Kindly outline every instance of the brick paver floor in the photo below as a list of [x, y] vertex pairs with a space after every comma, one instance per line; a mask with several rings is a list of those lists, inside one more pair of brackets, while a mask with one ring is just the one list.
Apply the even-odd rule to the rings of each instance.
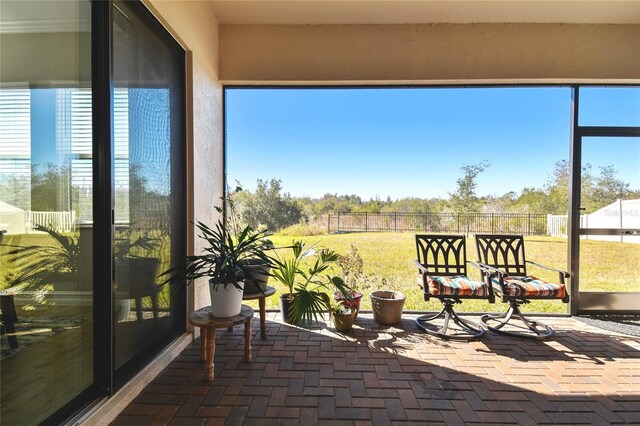
[[405, 315], [399, 327], [379, 327], [369, 315], [360, 313], [354, 332], [345, 336], [334, 333], [330, 324], [320, 330], [306, 330], [282, 324], [277, 313], [268, 313], [268, 338], [262, 341], [259, 336], [259, 326], [254, 319], [253, 363], [243, 363], [243, 328], [218, 332], [215, 359], [215, 381], [206, 383], [204, 365], [199, 359], [199, 339], [194, 342], [125, 409], [115, 421], [116, 425], [168, 424], [175, 425], [255, 424], [278, 425], [353, 424], [467, 424], [482, 423], [505, 424], [589, 424], [640, 423], [640, 339], [597, 329], [569, 317], [544, 319], [557, 330], [551, 339], [541, 342], [515, 339], [489, 333], [481, 340], [473, 342], [449, 342], [436, 339], [418, 331], [411, 315]]

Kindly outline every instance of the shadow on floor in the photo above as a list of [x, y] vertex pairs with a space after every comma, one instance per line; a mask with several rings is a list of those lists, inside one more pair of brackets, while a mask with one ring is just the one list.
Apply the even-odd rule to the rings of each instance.
[[640, 342], [600, 333], [579, 322], [564, 318], [553, 324], [557, 331], [556, 337], [546, 342], [529, 342], [493, 335], [476, 342], [442, 342], [418, 332], [412, 318], [407, 318], [397, 327], [380, 327], [367, 315], [361, 315], [352, 334], [336, 334], [332, 329], [309, 330], [283, 325], [275, 314], [269, 314], [267, 339], [259, 339], [258, 325], [254, 322], [253, 363], [244, 363], [244, 340], [241, 328], [219, 332], [216, 348], [214, 382], [206, 382], [204, 364], [199, 359], [199, 340], [193, 343], [125, 409], [115, 421], [115, 425], [136, 424], [278, 424], [355, 424], [359, 419], [381, 425], [397, 421], [423, 423], [468, 424], [481, 423], [530, 424], [553, 423], [588, 424], [634, 423], [640, 418], [640, 371], [636, 368]]

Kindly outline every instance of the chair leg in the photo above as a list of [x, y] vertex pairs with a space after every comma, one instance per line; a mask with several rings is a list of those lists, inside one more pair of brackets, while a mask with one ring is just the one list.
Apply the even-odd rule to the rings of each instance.
[[[420, 329], [429, 334], [443, 339], [466, 340], [471, 340], [479, 338], [484, 334], [485, 330], [481, 327], [477, 328], [473, 326], [458, 316], [453, 307], [453, 303], [460, 303], [453, 300], [446, 299], [442, 301], [444, 305], [443, 309], [438, 314], [431, 316], [423, 316], [416, 318], [416, 324]], [[436, 329], [434, 324], [428, 324], [432, 321], [443, 316], [443, 323], [442, 327]], [[449, 323], [451, 320], [460, 327], [460, 331], [456, 332], [450, 332]]]
[[[509, 300], [510, 307], [504, 314], [493, 315], [485, 314], [480, 319], [480, 323], [485, 327], [494, 332], [505, 335], [521, 338], [541, 340], [548, 338], [554, 334], [554, 330], [549, 326], [541, 322], [527, 319], [521, 312], [520, 307], [521, 303], [530, 303], [527, 301]], [[514, 317], [522, 322], [529, 331], [524, 330], [523, 332], [509, 331], [502, 330], [503, 327]], [[489, 321], [501, 321], [493, 326], [489, 325]]]
[[158, 294], [159, 293], [155, 292], [150, 295], [152, 303], [153, 317], [156, 321], [159, 317], [159, 311]]
[[2, 295], [0, 298], [0, 309], [2, 310], [2, 314], [0, 314], [0, 320], [1, 324], [0, 330], [0, 334], [7, 334], [8, 341], [11, 349], [15, 349], [19, 347], [19, 343], [16, 334], [15, 325], [18, 319], [13, 295]]

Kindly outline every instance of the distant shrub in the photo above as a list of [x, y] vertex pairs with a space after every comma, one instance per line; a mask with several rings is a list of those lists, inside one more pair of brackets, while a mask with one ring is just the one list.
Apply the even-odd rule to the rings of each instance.
[[278, 235], [287, 236], [312, 236], [323, 235], [328, 234], [326, 226], [322, 226], [314, 224], [309, 224], [299, 223], [282, 229], [278, 233]]
[[281, 180], [273, 179], [269, 181], [258, 179], [255, 193], [246, 192], [240, 201], [242, 213], [241, 214], [243, 221], [250, 225], [255, 229], [262, 225], [271, 231], [276, 231], [301, 221], [303, 217], [302, 209], [297, 201], [291, 197], [290, 193], [282, 193], [282, 187]]
[[399, 284], [403, 281], [397, 277], [379, 275], [377, 274], [364, 274], [364, 262], [355, 245], [351, 244], [350, 250], [337, 261], [342, 270], [343, 279], [353, 290], [358, 291], [364, 294], [372, 290], [378, 290], [383, 289], [397, 291], [401, 289]]

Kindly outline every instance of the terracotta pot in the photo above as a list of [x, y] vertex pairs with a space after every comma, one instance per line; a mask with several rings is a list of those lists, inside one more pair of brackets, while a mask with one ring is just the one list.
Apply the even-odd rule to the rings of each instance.
[[292, 306], [293, 298], [289, 298], [290, 294], [284, 294], [280, 296], [280, 309], [284, 322], [288, 324], [295, 324], [292, 318]]
[[211, 315], [220, 318], [226, 318], [235, 316], [239, 314], [241, 310], [244, 282], [241, 281], [237, 283], [240, 287], [239, 289], [232, 283], [222, 284], [216, 283], [212, 280], [209, 280], [209, 284], [211, 299]]
[[[345, 306], [355, 309], [356, 318], [359, 311], [361, 302], [363, 295], [361, 292], [357, 292], [352, 296], [352, 300], [343, 302]], [[341, 292], [334, 292], [334, 300], [339, 303], [345, 299]]]
[[406, 298], [403, 293], [392, 291], [381, 290], [372, 292], [370, 295], [372, 306], [374, 320], [380, 324], [385, 325], [393, 325], [397, 324], [401, 321], [402, 311]]
[[336, 330], [336, 331], [341, 332], [347, 332], [351, 330], [355, 322], [357, 313], [355, 311], [350, 314], [345, 314], [347, 315], [342, 314], [332, 313], [332, 316]]

